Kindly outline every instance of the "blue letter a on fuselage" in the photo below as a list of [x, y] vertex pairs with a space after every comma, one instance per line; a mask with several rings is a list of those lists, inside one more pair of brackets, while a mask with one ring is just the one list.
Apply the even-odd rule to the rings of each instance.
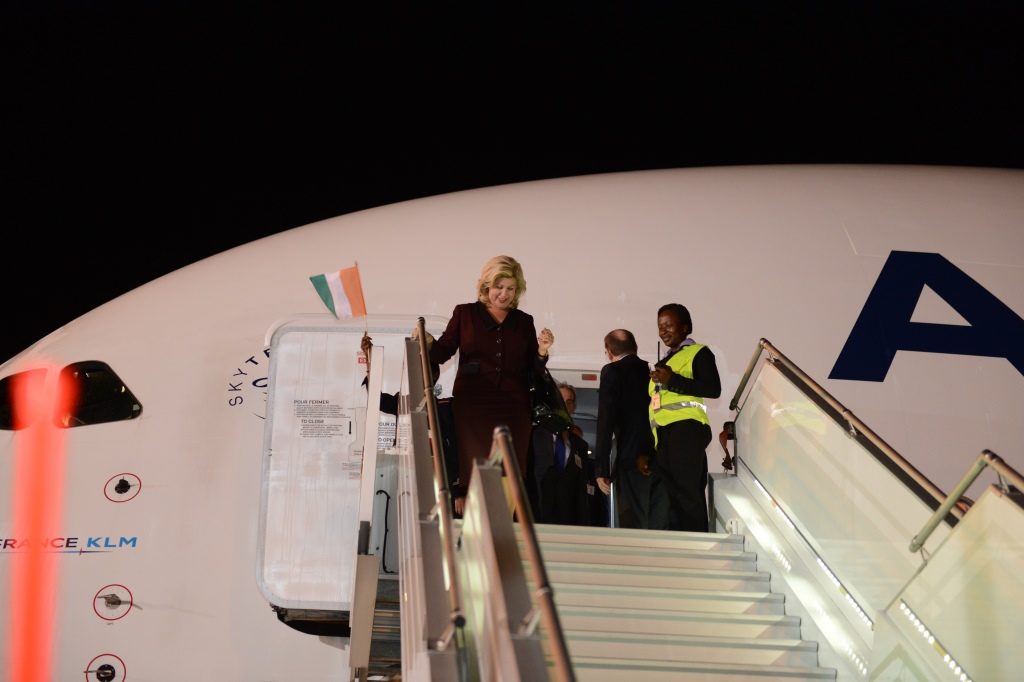
[[[987, 290], [940, 254], [893, 251], [887, 260], [828, 378], [882, 382], [898, 350], [1006, 358], [1020, 373], [1024, 375], [1024, 320]], [[911, 318], [926, 284], [968, 322], [970, 326], [912, 322]]]

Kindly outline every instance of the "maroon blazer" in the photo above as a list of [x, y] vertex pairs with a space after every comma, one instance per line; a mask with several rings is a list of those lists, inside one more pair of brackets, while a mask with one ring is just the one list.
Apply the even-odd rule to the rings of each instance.
[[546, 358], [538, 358], [537, 334], [532, 316], [517, 309], [510, 309], [505, 319], [500, 325], [491, 317], [482, 302], [456, 305], [445, 332], [433, 343], [430, 352], [430, 361], [442, 364], [458, 351], [460, 355], [458, 370], [453, 388], [453, 397], [464, 395], [471, 399], [475, 396], [490, 396], [500, 393], [507, 400], [525, 404], [529, 404], [527, 371], [545, 366]]

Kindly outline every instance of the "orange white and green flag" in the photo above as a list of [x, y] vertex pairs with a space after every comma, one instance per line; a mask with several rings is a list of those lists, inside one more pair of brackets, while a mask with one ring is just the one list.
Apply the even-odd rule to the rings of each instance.
[[310, 280], [323, 302], [337, 319], [342, 320], [365, 316], [366, 309], [357, 262], [351, 267], [319, 275], [310, 276]]

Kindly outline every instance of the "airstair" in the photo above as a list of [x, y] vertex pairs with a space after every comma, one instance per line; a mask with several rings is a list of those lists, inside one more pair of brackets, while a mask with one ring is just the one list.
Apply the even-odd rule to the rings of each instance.
[[743, 536], [719, 533], [678, 533], [625, 529], [539, 525], [537, 531], [561, 626], [577, 680], [667, 680], [835, 680], [836, 670], [818, 667], [817, 643], [801, 639], [800, 618], [786, 614], [784, 596], [771, 593], [771, 574], [758, 570], [756, 553], [745, 550]]
[[[373, 481], [360, 495], [383, 484], [394, 504], [359, 533], [349, 616], [351, 680], [627, 680], [779, 681], [794, 680], [911, 680], [925, 682], [1017, 679], [1024, 657], [1018, 643], [1024, 632], [1024, 478], [993, 453], [984, 450], [951, 493], [943, 493], [765, 339], [761, 340], [731, 404], [735, 417], [735, 474], [713, 474], [708, 493], [714, 533], [689, 533], [534, 524], [526, 506], [520, 479], [506, 428], [496, 428], [493, 448], [475, 461], [463, 520], [454, 520], [438, 443], [437, 406], [420, 343], [405, 338], [400, 409], [393, 445], [364, 460], [363, 481], [372, 465]], [[374, 447], [374, 435], [366, 434], [366, 449]], [[371, 396], [380, 381], [371, 373]], [[977, 502], [962, 497], [970, 489]]]

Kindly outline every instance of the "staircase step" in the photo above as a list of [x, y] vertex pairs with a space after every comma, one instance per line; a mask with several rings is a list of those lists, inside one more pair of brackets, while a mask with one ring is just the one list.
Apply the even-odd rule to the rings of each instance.
[[560, 608], [564, 606], [588, 606], [608, 608], [631, 608], [678, 612], [735, 613], [762, 614], [783, 614], [785, 602], [784, 595], [767, 592], [752, 592], [686, 589], [665, 590], [649, 587], [616, 587], [612, 589], [551, 581], [555, 603]]
[[388, 680], [401, 680], [401, 651], [400, 642], [383, 646], [377, 643], [372, 643], [371, 648], [367, 679], [383, 681]]
[[747, 591], [768, 592], [770, 585], [770, 573], [764, 572], [723, 569], [686, 568], [665, 569], [660, 567], [581, 563], [553, 561], [544, 563], [549, 580], [553, 582], [621, 587], [646, 587], [668, 589], [700, 589], [743, 592]]
[[[544, 562], [569, 562], [603, 564], [634, 565], [668, 568], [719, 568], [752, 571], [756, 569], [756, 554], [752, 552], [729, 550], [707, 550], [680, 548], [625, 547], [610, 545], [594, 545], [544, 541], [541, 545], [541, 552]], [[520, 542], [521, 557], [525, 555]]]
[[401, 680], [401, 643], [400, 620], [399, 581], [396, 574], [382, 574], [378, 576], [377, 595], [373, 619], [367, 680]]
[[662, 611], [639, 608], [618, 608], [558, 605], [558, 617], [563, 630], [584, 631], [615, 634], [630, 633], [641, 635], [709, 636], [754, 639], [800, 639], [800, 617], [781, 614], [697, 613], [692, 612]]
[[812, 667], [817, 665], [817, 643], [794, 639], [758, 639], [696, 635], [683, 636], [664, 633], [607, 633], [566, 629], [564, 634], [571, 657], [614, 658], [642, 659], [650, 661], [736, 663], [779, 666]]
[[535, 531], [540, 542], [558, 542], [582, 544], [608, 545], [618, 547], [638, 547], [710, 550], [715, 549], [742, 551], [744, 547], [744, 536], [721, 533], [708, 533], [617, 528], [591, 527], [551, 524], [535, 524]]
[[762, 682], [835, 681], [837, 671], [827, 668], [791, 666], [779, 666], [733, 663], [681, 663], [632, 659], [618, 659], [591, 657], [579, 657], [572, 660], [576, 679], [582, 682], [620, 682], [624, 679], [634, 682], [663, 682], [667, 680], [683, 682]]

